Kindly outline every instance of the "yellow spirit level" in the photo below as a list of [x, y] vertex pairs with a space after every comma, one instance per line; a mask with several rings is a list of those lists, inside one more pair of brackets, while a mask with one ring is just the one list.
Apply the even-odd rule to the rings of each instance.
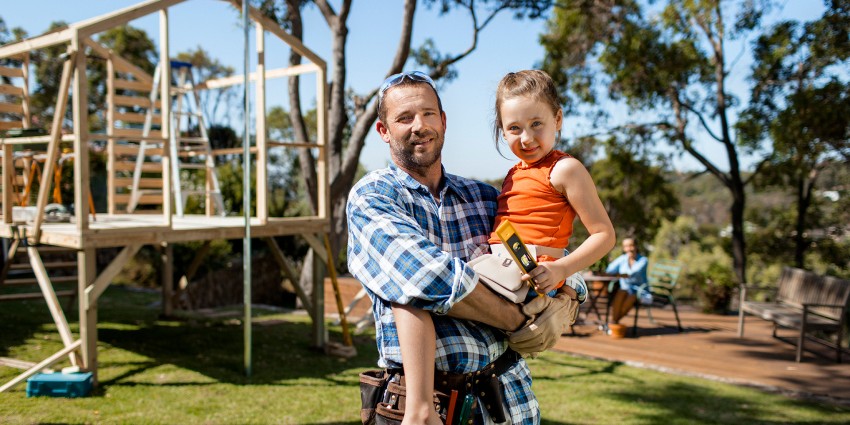
[[[500, 224], [495, 231], [500, 240], [524, 274], [528, 274], [532, 270], [537, 267], [536, 261], [508, 219], [504, 219]], [[533, 278], [529, 283], [534, 291], [534, 282]]]

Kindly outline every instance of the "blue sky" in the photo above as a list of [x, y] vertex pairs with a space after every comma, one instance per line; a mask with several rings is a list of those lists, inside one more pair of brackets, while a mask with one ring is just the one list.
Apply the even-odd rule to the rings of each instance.
[[[501, 157], [493, 147], [492, 132], [494, 90], [501, 77], [508, 72], [532, 67], [543, 58], [544, 52], [538, 41], [539, 34], [544, 31], [544, 21], [515, 20], [508, 14], [502, 14], [480, 34], [478, 49], [458, 65], [458, 79], [441, 86], [441, 94], [448, 119], [448, 127], [443, 159], [448, 171], [460, 175], [485, 179], [499, 179], [516, 160], [507, 149], [501, 149], [509, 159]], [[391, 62], [400, 30], [402, 1], [366, 0], [354, 2], [348, 24], [350, 33], [348, 43], [348, 86], [361, 94], [380, 84]], [[239, 74], [243, 71], [243, 40], [237, 12], [228, 3], [218, 0], [192, 0], [169, 9], [172, 55], [200, 46], [222, 62], [234, 67]], [[0, 14], [9, 27], [23, 27], [32, 35], [40, 34], [54, 21], [77, 22], [138, 3], [134, 0], [26, 0], [6, 3]], [[413, 46], [419, 46], [426, 38], [433, 38], [440, 51], [455, 53], [465, 50], [471, 37], [468, 17], [459, 13], [439, 17], [437, 12], [419, 5], [414, 26]], [[326, 59], [330, 59], [331, 43], [325, 23], [315, 7], [309, 7], [305, 12], [304, 44]], [[785, 0], [770, 20], [792, 17], [805, 20], [816, 18], [824, 8], [820, 0]], [[381, 168], [390, 160], [387, 147], [373, 131], [367, 141], [360, 160], [369, 169]], [[288, 49], [273, 36], [266, 36], [267, 66], [271, 69], [285, 66]], [[748, 56], [745, 52], [731, 74], [730, 90], [745, 99]], [[284, 80], [274, 80], [268, 87], [269, 106], [287, 105]], [[153, 15], [131, 22], [144, 30], [158, 44], [158, 15]], [[724, 155], [719, 145], [706, 141], [700, 145], [710, 158], [726, 169]], [[563, 131], [566, 138], [590, 131], [581, 121], [567, 117]], [[740, 43], [729, 43], [729, 60], [734, 59], [745, 46]], [[695, 162], [684, 156], [675, 163], [678, 168], [695, 168]], [[301, 85], [312, 88], [314, 83], [308, 79]], [[414, 69], [411, 60], [405, 69]]]

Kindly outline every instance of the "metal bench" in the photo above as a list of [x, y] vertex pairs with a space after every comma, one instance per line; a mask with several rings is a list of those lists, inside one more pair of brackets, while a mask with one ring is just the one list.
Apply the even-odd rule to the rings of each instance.
[[[827, 346], [835, 348], [837, 362], [841, 362], [842, 350], [841, 346], [847, 306], [850, 299], [850, 281], [829, 276], [823, 276], [797, 268], [785, 267], [775, 288], [756, 287], [749, 285], [741, 285], [738, 332], [739, 337], [743, 337], [745, 314], [755, 315], [761, 319], [773, 322], [773, 337], [781, 339], [777, 334], [777, 328], [796, 329], [799, 333], [797, 341], [796, 362], [801, 362], [806, 337]], [[747, 291], [773, 289], [776, 293], [769, 301], [747, 301]], [[815, 334], [816, 331], [820, 333], [836, 333], [836, 342], [826, 339], [821, 334]]]

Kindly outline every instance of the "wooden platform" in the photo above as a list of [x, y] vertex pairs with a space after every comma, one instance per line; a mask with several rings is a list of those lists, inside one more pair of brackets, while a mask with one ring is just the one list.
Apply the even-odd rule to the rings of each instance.
[[[742, 339], [737, 337], [737, 315], [717, 315], [703, 314], [691, 307], [681, 306], [680, 315], [685, 332], [677, 333], [672, 309], [652, 309], [657, 323], [651, 324], [642, 309], [637, 338], [613, 339], [598, 328], [595, 314], [575, 327], [575, 334], [563, 336], [553, 349], [564, 353], [608, 361], [620, 362], [632, 366], [752, 387], [797, 397], [845, 405], [850, 405], [850, 356], [844, 356], [844, 364], [835, 364], [832, 350], [824, 349], [823, 356], [806, 352], [802, 363], [795, 363], [795, 347], [771, 337], [771, 326], [766, 322], [754, 319], [747, 321], [747, 336]], [[340, 278], [341, 291], [344, 305], [348, 305], [349, 301], [361, 286], [354, 278]], [[365, 314], [371, 314], [369, 310], [370, 303], [367, 297], [352, 312], [348, 320], [355, 321]], [[326, 297], [326, 315], [336, 316], [336, 307], [331, 295]], [[634, 317], [630, 314], [623, 322], [631, 324]], [[333, 294], [332, 290], [327, 280], [326, 293]]]
[[[162, 215], [126, 214], [98, 214], [95, 221], [89, 221], [89, 229], [80, 232], [74, 223], [43, 223], [39, 243], [78, 249], [127, 246], [130, 242], [141, 245], [218, 239], [239, 239], [245, 236], [244, 218], [240, 216], [227, 217], [196, 215], [187, 215], [183, 217], [174, 217], [170, 227]], [[300, 218], [269, 218], [265, 225], [256, 218], [251, 220], [251, 237], [264, 237], [290, 235], [309, 233], [318, 234], [328, 232], [327, 221], [316, 217]], [[12, 238], [12, 225], [0, 224], [0, 237]], [[32, 234], [31, 224], [21, 223], [16, 225], [19, 230]]]

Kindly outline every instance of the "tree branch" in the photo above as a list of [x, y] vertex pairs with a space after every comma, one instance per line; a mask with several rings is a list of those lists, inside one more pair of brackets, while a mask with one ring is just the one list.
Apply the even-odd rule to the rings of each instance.
[[686, 109], [697, 116], [702, 126], [708, 133], [712, 138], [719, 142], [723, 142], [723, 140], [714, 133], [708, 126], [708, 124], [701, 113], [687, 103], [683, 102], [680, 104]]

